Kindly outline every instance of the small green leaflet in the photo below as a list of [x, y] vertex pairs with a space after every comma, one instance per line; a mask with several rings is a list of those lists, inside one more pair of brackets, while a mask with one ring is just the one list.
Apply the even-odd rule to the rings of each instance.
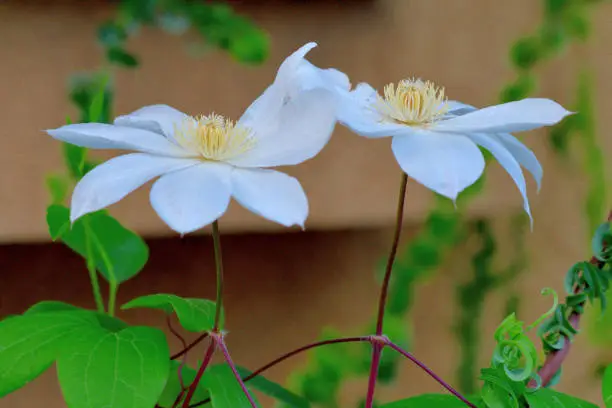
[[152, 408], [163, 392], [168, 378], [170, 362], [168, 357], [169, 351], [165, 336], [160, 330], [147, 327], [130, 327], [117, 332], [111, 332], [99, 327], [91, 327], [90, 330], [81, 331], [77, 337], [72, 338], [66, 351], [60, 355], [57, 361], [58, 379], [68, 408]]
[[[209, 391], [213, 408], [252, 408], [240, 385], [228, 365], [224, 364], [219, 364], [207, 368], [202, 379], [205, 388]], [[250, 395], [255, 398], [253, 394]]]
[[69, 311], [50, 311], [42, 314], [32, 313], [28, 315], [11, 317], [0, 322], [0, 397], [12, 392], [20, 388], [37, 377], [53, 363], [70, 337], [83, 328], [98, 324], [92, 314]]
[[602, 394], [605, 405], [606, 408], [612, 408], [612, 365], [609, 365], [606, 369], [604, 373], [602, 385]]
[[526, 393], [525, 396], [529, 404], [530, 408], [599, 408], [595, 404], [573, 397], [567, 395], [547, 388], [543, 388], [533, 393]]
[[[171, 408], [175, 402], [182, 389], [178, 373], [179, 373], [179, 368], [181, 368], [183, 383], [187, 388], [192, 383], [196, 375], [196, 370], [187, 366], [180, 367], [180, 362], [173, 360], [170, 363], [169, 377], [164, 390], [157, 403], [161, 408]], [[209, 398], [209, 394], [202, 382], [200, 382], [192, 398], [192, 403], [203, 401]]]
[[[453, 395], [437, 394], [425, 394], [381, 405], [380, 408], [455, 408], [465, 408], [466, 404]], [[472, 398], [468, 399], [478, 407], [485, 407], [479, 403], [481, 402]]]
[[[247, 383], [248, 387], [258, 390], [264, 394], [273, 398], [280, 402], [284, 403], [287, 408], [310, 408], [310, 402], [306, 399], [288, 390], [280, 385], [261, 376], [256, 376]], [[250, 375], [251, 371], [241, 367], [237, 367], [238, 371], [243, 379], [244, 378]]]
[[209, 300], [190, 298], [182, 298], [178, 296], [170, 294], [153, 294], [134, 299], [122, 306], [122, 309], [141, 308], [149, 308], [160, 309], [167, 313], [175, 312], [181, 325], [185, 330], [198, 333], [208, 331], [213, 329], [216, 303]]
[[69, 247], [83, 257], [87, 257], [86, 232], [90, 230], [96, 267], [107, 280], [111, 281], [114, 275], [118, 284], [136, 276], [142, 269], [148, 260], [149, 250], [143, 239], [138, 235], [122, 226], [117, 220], [102, 210], [94, 213], [88, 214], [75, 221], [72, 227], [69, 218], [70, 210], [64, 206], [55, 204], [48, 207], [47, 212], [47, 221], [51, 237], [55, 240], [59, 238]]

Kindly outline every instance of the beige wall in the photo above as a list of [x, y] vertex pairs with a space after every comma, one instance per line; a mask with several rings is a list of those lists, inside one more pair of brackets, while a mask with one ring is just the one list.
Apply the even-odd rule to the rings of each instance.
[[[236, 117], [272, 78], [277, 65], [291, 50], [308, 41], [317, 40], [321, 46], [312, 55], [313, 62], [346, 70], [355, 83], [364, 80], [378, 87], [407, 76], [420, 75], [444, 84], [450, 97], [481, 105], [495, 102], [498, 88], [513, 76], [505, 59], [509, 42], [534, 28], [539, 16], [534, 0], [516, 0], [512, 2], [426, 0], [382, 0], [340, 5], [273, 2], [246, 10], [273, 36], [271, 60], [262, 68], [240, 67], [217, 52], [199, 61], [187, 57], [181, 40], [146, 30], [132, 44], [143, 60], [142, 70], [119, 73], [116, 112], [123, 113], [146, 104], [164, 102], [193, 113], [213, 110]], [[399, 173], [386, 141], [367, 142], [339, 128], [329, 146], [315, 159], [288, 172], [300, 178], [311, 200], [310, 231], [335, 229], [349, 231], [233, 236], [224, 239], [228, 279], [229, 341], [238, 362], [253, 368], [280, 353], [315, 338], [322, 327], [331, 324], [351, 332], [363, 326], [374, 307], [376, 288], [373, 273], [377, 261], [387, 248]], [[0, 158], [0, 240], [7, 243], [47, 240], [44, 216], [46, 197], [42, 182], [45, 173], [62, 168], [58, 145], [39, 130], [58, 125], [72, 109], [65, 98], [65, 78], [76, 70], [96, 68], [101, 58], [92, 41], [95, 26], [110, 11], [100, 6], [52, 5], [16, 1], [0, 4], [0, 116], [2, 120]], [[564, 273], [573, 262], [586, 257], [588, 250], [582, 212], [585, 185], [575, 163], [560, 164], [546, 146], [544, 132], [527, 135], [526, 139], [543, 161], [546, 172], [540, 195], [530, 186], [536, 226], [527, 239], [532, 256], [530, 268], [517, 284], [526, 294], [522, 316], [528, 322], [549, 307], [549, 300], [538, 297], [541, 286], [560, 287]], [[79, 259], [57, 245], [0, 246], [0, 314], [14, 313], [43, 298], [55, 298], [89, 306], [86, 275]], [[120, 300], [155, 291], [171, 292], [186, 296], [213, 296], [212, 261], [208, 239], [152, 240], [152, 258], [144, 273], [123, 287]], [[593, 43], [543, 67], [540, 95], [570, 102], [577, 66], [590, 61], [598, 80], [598, 129], [606, 152], [612, 147], [605, 131], [612, 125], [610, 96], [612, 85], [608, 72], [612, 59], [609, 49], [611, 5], [598, 7]], [[419, 296], [414, 316], [416, 328], [415, 353], [443, 375], [452, 379], [456, 345], [450, 339], [456, 284], [466, 272], [460, 250], [457, 261], [446, 267], [430, 285], [439, 288], [435, 303], [425, 287]], [[605, 355], [581, 338], [572, 352], [561, 389], [599, 401], [599, 391], [590, 378], [595, 363]], [[469, 208], [471, 215], [489, 215], [499, 219], [520, 208], [520, 198], [506, 175], [493, 164], [489, 192]], [[148, 237], [170, 234], [148, 206], [145, 189], [113, 208], [113, 213]], [[0, 401], [0, 407], [63, 406], [52, 374]], [[381, 398], [394, 398], [439, 388], [407, 363], [396, 388], [381, 391]], [[277, 231], [276, 227], [235, 206], [221, 223], [224, 231]], [[426, 213], [431, 195], [416, 183], [409, 184], [408, 229], [415, 232], [421, 216]], [[489, 301], [483, 331], [491, 334], [502, 314], [501, 296]], [[126, 313], [129, 321], [164, 324], [157, 314]], [[299, 358], [271, 372], [271, 378], [281, 380], [304, 359]], [[358, 383], [346, 390], [346, 405], [364, 394]], [[485, 365], [492, 345], [487, 343], [482, 356]]]

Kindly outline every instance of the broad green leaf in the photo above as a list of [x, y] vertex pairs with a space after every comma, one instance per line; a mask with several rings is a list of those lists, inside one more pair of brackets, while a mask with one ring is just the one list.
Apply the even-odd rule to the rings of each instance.
[[[424, 394], [418, 396], [381, 405], [381, 408], [465, 408], [466, 404], [453, 395], [439, 394]], [[469, 401], [480, 407], [482, 405], [475, 399], [469, 398]]]
[[98, 322], [101, 327], [111, 331], [119, 331], [128, 327], [128, 325], [120, 319], [100, 313], [96, 311], [84, 309], [78, 307], [61, 301], [43, 301], [34, 305], [27, 310], [23, 315], [29, 315], [41, 313], [71, 311], [76, 311], [91, 314]]
[[[182, 389], [181, 382], [179, 378], [179, 368], [181, 368], [181, 374], [183, 381], [183, 385], [188, 387], [194, 380], [197, 372], [193, 368], [186, 366], [180, 367], [180, 361], [172, 360], [170, 364], [170, 369], [167, 383], [164, 390], [157, 403], [161, 408], [172, 408], [176, 400]], [[196, 403], [209, 398], [209, 394], [201, 381], [192, 397], [192, 403]]]
[[612, 408], [612, 365], [609, 365], [606, 369], [604, 373], [602, 385], [602, 394], [603, 398], [606, 408]]
[[543, 388], [533, 393], [524, 394], [529, 404], [530, 408], [598, 408], [595, 404], [546, 388]]
[[137, 58], [123, 49], [119, 47], [112, 47], [107, 50], [106, 56], [109, 61], [121, 66], [131, 68], [137, 67], [139, 64]]
[[[184, 298], [171, 294], [154, 294], [140, 297], [132, 300], [122, 306], [122, 309], [141, 308], [147, 308], [160, 309], [167, 313], [175, 312], [181, 325], [185, 330], [198, 333], [208, 331], [213, 329], [216, 303], [209, 300], [190, 298]], [[223, 312], [221, 318], [221, 324], [223, 321]]]
[[101, 328], [94, 328], [80, 333], [79, 337], [71, 340], [68, 350], [57, 359], [58, 378], [68, 408], [152, 408], [164, 390], [169, 372], [169, 349], [164, 334], [159, 330], [147, 327], [130, 327], [118, 332], [110, 332]]
[[[310, 408], [310, 403], [307, 399], [292, 392], [280, 385], [272, 381], [271, 381], [260, 375], [253, 378], [247, 384], [250, 388], [258, 390], [264, 394], [273, 398], [280, 402], [284, 403], [289, 408]], [[252, 373], [250, 370], [238, 366], [238, 371], [243, 379]]]
[[[252, 408], [240, 385], [231, 370], [227, 364], [219, 364], [207, 368], [202, 379], [205, 388], [209, 391], [213, 408]], [[255, 398], [252, 393], [251, 396]]]
[[46, 179], [46, 185], [51, 197], [51, 204], [62, 204], [68, 195], [68, 191], [70, 186], [70, 182], [66, 176], [58, 175], [48, 175]]
[[[103, 210], [85, 216], [75, 221], [71, 228], [69, 217], [69, 209], [60, 205], [51, 205], [47, 211], [47, 221], [52, 239], [60, 238], [69, 247], [83, 257], [87, 258], [86, 231], [91, 233], [92, 244], [96, 267], [107, 280], [111, 281], [114, 275], [117, 282], [121, 283], [133, 277], [140, 272], [148, 260], [149, 250], [143, 239], [133, 232], [125, 228], [115, 219]], [[87, 222], [90, 228], [86, 228]]]
[[51, 312], [45, 313], [11, 317], [0, 322], [0, 397], [20, 388], [41, 374], [55, 361], [66, 341], [80, 329], [97, 324], [92, 315], [85, 313], [63, 312]]

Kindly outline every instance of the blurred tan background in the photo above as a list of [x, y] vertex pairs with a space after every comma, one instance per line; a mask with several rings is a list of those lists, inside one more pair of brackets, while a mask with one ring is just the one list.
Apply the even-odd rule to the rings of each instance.
[[[346, 72], [354, 82], [367, 81], [376, 87], [410, 76], [422, 76], [446, 87], [449, 97], [480, 106], [497, 102], [498, 90], [514, 75], [507, 62], [507, 48], [513, 40], [537, 27], [541, 3], [534, 0], [495, 1], [485, 0], [397, 0], [296, 2], [285, 0], [238, 6], [272, 35], [272, 53], [266, 65], [257, 68], [241, 66], [217, 51], [197, 60], [186, 55], [184, 39], [145, 29], [129, 46], [141, 59], [141, 69], [117, 72], [116, 115], [153, 103], [165, 103], [191, 113], [219, 112], [235, 118], [269, 84], [281, 59], [304, 43], [313, 40], [319, 43], [309, 59], [322, 67], [333, 66]], [[399, 173], [387, 140], [366, 141], [338, 127], [330, 145], [315, 159], [286, 171], [298, 177], [309, 195], [311, 210], [306, 232], [282, 230], [235, 205], [221, 221], [221, 230], [232, 234], [223, 238], [227, 276], [228, 341], [237, 363], [254, 368], [284, 352], [316, 339], [322, 327], [331, 325], [352, 334], [368, 322], [375, 306], [378, 287], [374, 278], [375, 267], [390, 243]], [[62, 170], [60, 146], [41, 130], [61, 125], [67, 114], [77, 117], [66, 97], [67, 79], [74, 71], [93, 70], [101, 64], [101, 54], [94, 42], [96, 26], [112, 13], [112, 6], [99, 2], [12, 1], [0, 3], [0, 109], [2, 146], [0, 154], [0, 314], [19, 313], [36, 301], [53, 298], [91, 307], [87, 275], [82, 261], [63, 246], [49, 244], [44, 217], [47, 197], [43, 181], [46, 173]], [[520, 317], [529, 322], [550, 307], [549, 299], [540, 299], [539, 290], [546, 285], [561, 290], [564, 273], [576, 261], [588, 257], [588, 236], [582, 209], [586, 185], [577, 163], [561, 163], [548, 148], [545, 132], [532, 132], [524, 138], [545, 166], [543, 189], [538, 196], [533, 182], [529, 190], [536, 224], [528, 239], [530, 266], [517, 285], [524, 293]], [[151, 259], [142, 274], [121, 287], [120, 302], [157, 291], [195, 297], [214, 296], [214, 278], [211, 242], [207, 237], [176, 238], [148, 206], [147, 189], [142, 189], [110, 210], [125, 223], [150, 239]], [[458, 248], [452, 261], [421, 289], [414, 312], [416, 356], [453, 383], [457, 346], [452, 336], [451, 321], [455, 314], [455, 287], [469, 271], [465, 248]], [[577, 71], [584, 63], [592, 66], [597, 82], [597, 127], [602, 147], [611, 152], [609, 137], [612, 82], [608, 72], [611, 65], [612, 5], [601, 4], [594, 16], [593, 41], [542, 67], [539, 95], [571, 104]], [[612, 352], [596, 348], [581, 335], [567, 363], [560, 389], [601, 404], [599, 383], [592, 380], [596, 362], [612, 360]], [[508, 176], [494, 163], [487, 192], [468, 206], [469, 217], [487, 216], [502, 221], [521, 207], [521, 198]], [[0, 407], [64, 407], [52, 370], [25, 388], [1, 400]], [[379, 389], [380, 401], [440, 390], [432, 380], [406, 362], [396, 387]], [[413, 181], [409, 185], [405, 241], [418, 230], [433, 195]], [[486, 308], [482, 364], [486, 366], [492, 345], [488, 338], [503, 316], [503, 296], [493, 297]], [[280, 381], [306, 360], [302, 355], [270, 371], [269, 378]], [[133, 323], [165, 324], [158, 313], [131, 312], [122, 317]], [[343, 406], [351, 406], [365, 394], [364, 383], [351, 383], [344, 393]]]

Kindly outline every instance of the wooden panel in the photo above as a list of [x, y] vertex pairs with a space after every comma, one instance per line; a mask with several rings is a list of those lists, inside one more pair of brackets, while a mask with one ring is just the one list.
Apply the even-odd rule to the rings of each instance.
[[[481, 0], [468, 2], [382, 0], [357, 6], [332, 2], [315, 6], [299, 2], [271, 7], [243, 7], [272, 35], [272, 58], [261, 68], [239, 66], [223, 54], [214, 52], [199, 61], [186, 55], [186, 41], [145, 29], [129, 46], [142, 57], [142, 70], [120, 72], [117, 79], [116, 113], [125, 113], [147, 104], [167, 103], [190, 113], [208, 113], [212, 110], [236, 118], [273, 78], [277, 66], [287, 54], [307, 41], [316, 40], [321, 46], [312, 53], [312, 61], [322, 66], [334, 66], [348, 73], [354, 82], [367, 81], [379, 88], [387, 82], [415, 75], [435, 80], [446, 87], [450, 97], [481, 105], [495, 102], [497, 89], [512, 76], [506, 61], [507, 45], [517, 36], [530, 30], [537, 21], [537, 4], [531, 0], [500, 3]], [[0, 101], [2, 121], [0, 159], [0, 242], [48, 240], [44, 218], [47, 194], [42, 183], [46, 173], [62, 169], [59, 145], [43, 133], [42, 129], [59, 126], [67, 115], [75, 112], [66, 99], [66, 79], [72, 72], [96, 68], [100, 62], [100, 53], [93, 41], [95, 27], [112, 11], [104, 5], [88, 6], [68, 4], [49, 7], [14, 1], [0, 5], [0, 36], [3, 40], [0, 74]], [[392, 222], [399, 171], [389, 148], [389, 140], [368, 141], [352, 134], [339, 126], [329, 146], [315, 159], [286, 171], [300, 179], [310, 198], [311, 215], [307, 223], [309, 229], [360, 227], [388, 225]], [[143, 189], [113, 207], [112, 211], [129, 225], [147, 236], [157, 236], [171, 233], [148, 205], [147, 189]], [[494, 165], [491, 188], [469, 208], [471, 214], [507, 213], [521, 207], [521, 199], [507, 176]], [[233, 204], [224, 220], [227, 231], [252, 231], [279, 230], [278, 226], [253, 215]], [[567, 101], [571, 63], [551, 68], [541, 94]], [[407, 217], [416, 222], [427, 212], [431, 197], [430, 192], [415, 183], [410, 183]], [[546, 183], [556, 170], [541, 141], [543, 133], [533, 133], [527, 140], [542, 157], [547, 171], [544, 188], [558, 188]], [[597, 70], [608, 69], [610, 56], [598, 54]], [[612, 87], [609, 76], [601, 75], [602, 89]], [[599, 28], [597, 42], [611, 29], [602, 24]], [[610, 8], [601, 7], [601, 22], [610, 14]], [[602, 96], [601, 113], [611, 106]], [[602, 118], [602, 128], [612, 120], [609, 116]]]

